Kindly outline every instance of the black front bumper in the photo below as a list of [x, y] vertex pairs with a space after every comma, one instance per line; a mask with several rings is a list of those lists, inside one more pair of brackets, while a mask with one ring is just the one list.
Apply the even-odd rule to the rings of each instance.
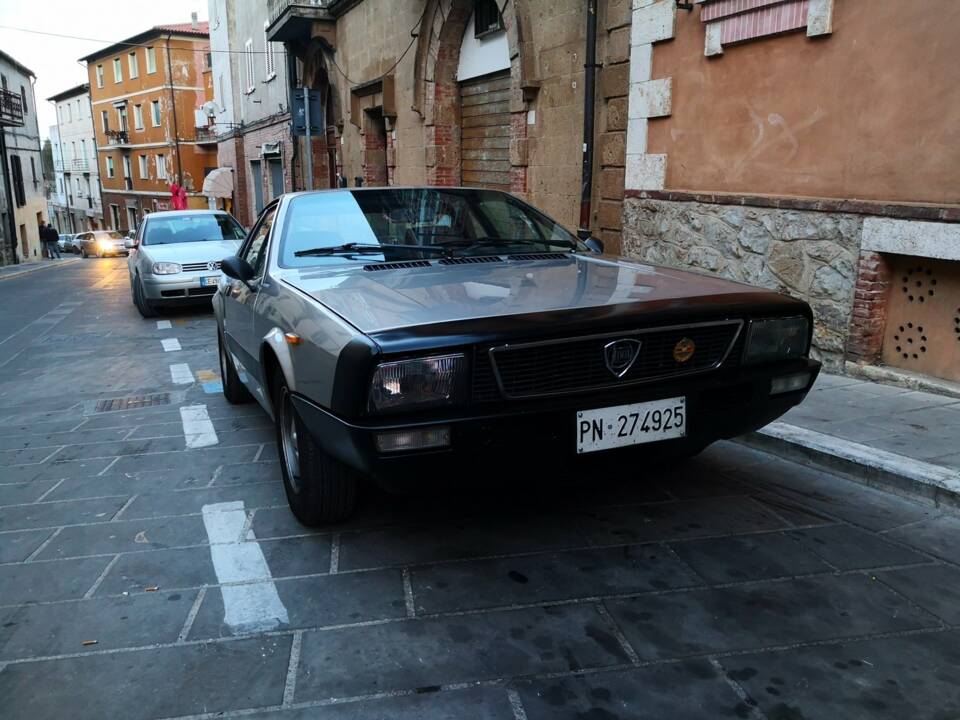
[[[344, 420], [303, 397], [294, 395], [295, 407], [312, 436], [327, 453], [388, 488], [401, 489], [449, 469], [462, 476], [464, 470], [503, 465], [522, 459], [546, 466], [584, 460], [695, 449], [763, 427], [803, 400], [821, 370], [818, 362], [805, 359], [670, 380], [611, 391], [585, 393], [535, 401], [480, 404], [439, 413]], [[578, 456], [576, 451], [577, 411], [680, 396], [686, 397], [687, 437]], [[448, 425], [452, 433], [449, 449], [380, 454], [375, 445], [375, 434], [384, 430], [427, 427], [433, 425]], [[809, 371], [810, 377], [806, 390], [770, 396], [771, 379]]]

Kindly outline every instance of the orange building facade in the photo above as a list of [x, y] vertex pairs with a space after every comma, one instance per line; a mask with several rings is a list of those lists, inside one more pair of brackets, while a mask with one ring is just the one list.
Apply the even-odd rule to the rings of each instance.
[[107, 228], [125, 231], [136, 229], [146, 213], [174, 208], [172, 185], [185, 189], [188, 208], [205, 208], [209, 203], [200, 193], [204, 177], [217, 166], [216, 143], [206, 127], [204, 104], [213, 97], [207, 22], [158, 26], [81, 59], [87, 64], [98, 155], [104, 221]]

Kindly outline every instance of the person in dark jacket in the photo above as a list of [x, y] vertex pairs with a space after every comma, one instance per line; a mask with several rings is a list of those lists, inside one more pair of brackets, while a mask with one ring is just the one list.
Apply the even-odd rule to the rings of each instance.
[[59, 232], [49, 223], [45, 224], [41, 221], [40, 235], [43, 242], [47, 249], [47, 254], [50, 259], [61, 259], [62, 257], [59, 251]]

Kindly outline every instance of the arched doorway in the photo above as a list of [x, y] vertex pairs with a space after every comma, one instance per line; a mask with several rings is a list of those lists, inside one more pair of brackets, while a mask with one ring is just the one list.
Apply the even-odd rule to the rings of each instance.
[[[313, 160], [313, 180], [315, 188], [332, 188], [337, 186], [337, 178], [342, 174], [342, 162], [338, 153], [338, 138], [342, 130], [342, 123], [336, 86], [331, 77], [324, 54], [322, 40], [312, 41], [304, 56], [302, 75], [302, 85], [318, 95], [319, 99], [311, 103], [311, 109], [320, 108], [323, 115], [322, 124], [323, 132], [311, 137]], [[305, 167], [302, 176], [306, 188], [306, 172]]]
[[[538, 89], [533, 70], [532, 44], [523, 37], [526, 23], [525, 0], [507, 0], [499, 17], [501, 27], [494, 31], [505, 41], [506, 63], [500, 62], [495, 72], [487, 76], [470, 74], [460, 82], [461, 52], [472, 43], [489, 46], [496, 37], [476, 38], [476, 23], [471, 24], [475, 3], [471, 0], [429, 0], [420, 31], [415, 68], [415, 89], [414, 108], [424, 117], [427, 183], [437, 185], [480, 184], [501, 187], [521, 194], [526, 192], [526, 112]], [[496, 14], [501, 10], [495, 0], [491, 0]]]

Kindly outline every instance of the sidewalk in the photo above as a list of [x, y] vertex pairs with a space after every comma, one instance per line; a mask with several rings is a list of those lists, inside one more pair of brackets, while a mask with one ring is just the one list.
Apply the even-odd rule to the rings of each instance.
[[804, 403], [788, 412], [781, 420], [740, 439], [745, 443], [803, 463], [822, 466], [861, 482], [913, 497], [922, 497], [934, 503], [960, 507], [960, 398], [880, 384], [844, 376], [822, 374]]
[[59, 260], [41, 260], [11, 265], [0, 266], [0, 281], [11, 278], [52, 267], [67, 265], [78, 262], [81, 258], [66, 256]]

